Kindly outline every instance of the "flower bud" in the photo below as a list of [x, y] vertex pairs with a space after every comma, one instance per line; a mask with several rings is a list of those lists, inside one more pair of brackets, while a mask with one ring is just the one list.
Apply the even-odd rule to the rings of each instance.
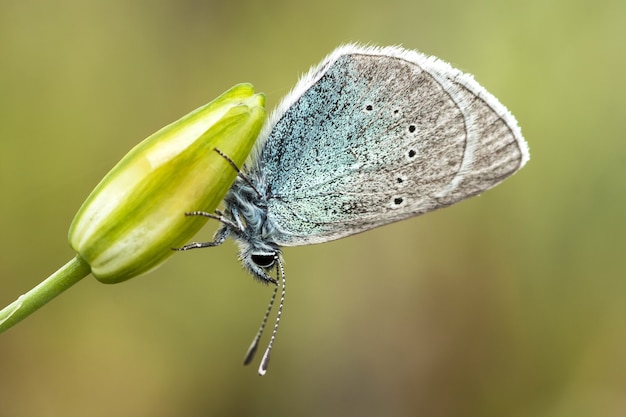
[[70, 226], [69, 241], [71, 246], [83, 260], [90, 265], [92, 274], [103, 283], [117, 283], [153, 269], [174, 253], [172, 248], [182, 246], [205, 224], [207, 218], [200, 216], [187, 217], [184, 213], [192, 211], [214, 211], [235, 179], [237, 172], [226, 159], [214, 150], [218, 149], [239, 167], [244, 163], [265, 120], [264, 95], [255, 94], [250, 84], [240, 84], [230, 89], [215, 100], [156, 132], [132, 149], [101, 181], [82, 205]]

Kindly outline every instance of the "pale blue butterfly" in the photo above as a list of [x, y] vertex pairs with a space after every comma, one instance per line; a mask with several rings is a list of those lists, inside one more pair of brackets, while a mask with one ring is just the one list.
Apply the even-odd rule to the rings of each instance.
[[[282, 280], [282, 294], [273, 333], [259, 368], [259, 375], [265, 374], [282, 311], [285, 291], [285, 275], [281, 259], [280, 246], [294, 246], [327, 242], [450, 205], [493, 187], [521, 168], [529, 159], [528, 147], [512, 114], [469, 75], [434, 57], [396, 47], [377, 47], [345, 45], [338, 48], [303, 77], [277, 108], [262, 131], [251, 156], [224, 200], [225, 210], [216, 214], [197, 212], [187, 214], [216, 218], [222, 223], [212, 242], [190, 243], [181, 250], [220, 245], [230, 234], [238, 241], [243, 266], [261, 282], [279, 284], [269, 273], [274, 266]], [[251, 362], [277, 293], [277, 285], [262, 324], [246, 356], [245, 363]]]

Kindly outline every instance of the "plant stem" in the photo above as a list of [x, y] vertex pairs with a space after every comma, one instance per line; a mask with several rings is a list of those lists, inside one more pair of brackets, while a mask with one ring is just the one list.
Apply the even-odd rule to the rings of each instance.
[[53, 274], [45, 280], [28, 292], [22, 295], [15, 301], [0, 311], [0, 334], [29, 315], [61, 293], [66, 290], [86, 276], [90, 274], [90, 266], [80, 257], [76, 256]]

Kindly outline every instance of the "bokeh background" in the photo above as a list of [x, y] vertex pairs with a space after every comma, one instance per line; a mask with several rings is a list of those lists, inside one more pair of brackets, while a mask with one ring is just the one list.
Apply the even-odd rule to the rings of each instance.
[[[532, 160], [521, 172], [497, 188], [451, 208], [332, 243], [284, 250], [288, 277], [287, 303], [268, 376], [257, 377], [256, 366], [242, 367], [241, 359], [261, 319], [272, 289], [257, 284], [240, 268], [232, 242], [219, 248], [178, 254], [157, 271], [118, 285], [106, 286], [89, 277], [0, 337], [0, 417], [153, 416], [545, 416], [626, 416], [626, 65], [626, 4], [623, 0], [565, 1], [465, 1], [379, 0], [298, 2], [294, 1], [106, 0], [1, 0], [0, 17], [0, 304], [6, 305], [73, 257], [65, 238], [72, 217], [93, 186], [136, 142], [239, 82], [252, 82], [272, 109], [303, 73], [339, 44], [350, 41], [401, 45], [437, 56], [471, 73], [515, 114], [530, 145]], [[197, 239], [210, 239], [215, 225], [209, 224]]]

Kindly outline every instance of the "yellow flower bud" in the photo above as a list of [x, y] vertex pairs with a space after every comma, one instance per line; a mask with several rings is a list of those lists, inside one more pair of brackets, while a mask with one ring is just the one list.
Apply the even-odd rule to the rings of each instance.
[[69, 229], [69, 244], [91, 268], [92, 274], [103, 283], [117, 283], [153, 269], [174, 253], [171, 248], [183, 245], [203, 226], [207, 219], [201, 216], [185, 217], [185, 211], [214, 211], [230, 187], [237, 174], [227, 160], [214, 150], [218, 149], [239, 167], [244, 163], [265, 120], [264, 95], [255, 94], [250, 84], [240, 84], [229, 90], [215, 100], [158, 131], [133, 148], [102, 180], [80, 208]]

